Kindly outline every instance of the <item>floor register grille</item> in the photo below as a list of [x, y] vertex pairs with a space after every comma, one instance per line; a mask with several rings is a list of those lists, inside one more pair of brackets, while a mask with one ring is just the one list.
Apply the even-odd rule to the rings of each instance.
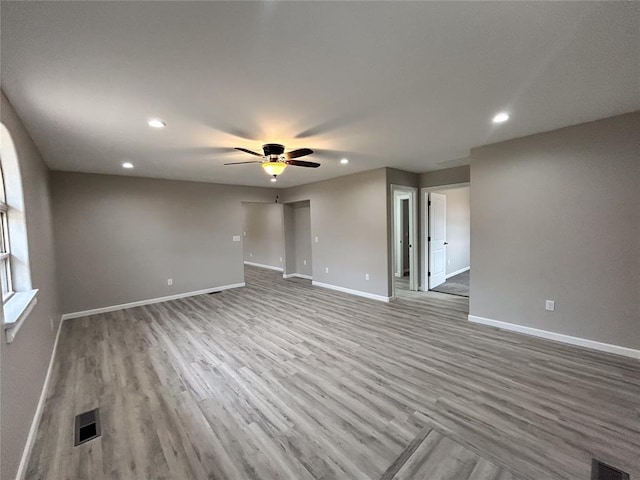
[[592, 465], [592, 471], [591, 480], [629, 480], [629, 474], [597, 460], [593, 458]]
[[74, 446], [77, 446], [96, 438], [101, 435], [99, 409], [96, 409], [85, 412], [76, 416], [75, 419], [75, 425]]

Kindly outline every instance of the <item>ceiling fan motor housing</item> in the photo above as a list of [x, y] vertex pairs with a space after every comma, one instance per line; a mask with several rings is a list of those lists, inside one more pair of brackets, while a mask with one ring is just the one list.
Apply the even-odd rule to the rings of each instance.
[[264, 144], [263, 147], [264, 155], [273, 159], [278, 159], [284, 152], [285, 147], [280, 144]]

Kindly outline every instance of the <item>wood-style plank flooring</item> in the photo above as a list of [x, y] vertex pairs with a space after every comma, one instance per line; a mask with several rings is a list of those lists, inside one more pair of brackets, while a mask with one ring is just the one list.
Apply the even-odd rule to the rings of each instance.
[[[355, 479], [502, 480], [589, 479], [592, 456], [640, 478], [640, 362], [474, 324], [467, 322], [468, 299], [444, 294], [408, 292], [390, 305], [319, 288], [302, 279], [283, 280], [277, 272], [247, 267], [247, 287], [67, 321], [63, 324], [51, 386], [27, 472], [28, 479]], [[95, 407], [101, 408], [102, 437], [73, 448], [73, 417]]]

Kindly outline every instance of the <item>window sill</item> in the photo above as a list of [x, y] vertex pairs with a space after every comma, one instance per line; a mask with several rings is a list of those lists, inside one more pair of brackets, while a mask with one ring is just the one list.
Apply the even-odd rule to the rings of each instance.
[[14, 340], [17, 333], [24, 321], [30, 313], [37, 302], [36, 296], [39, 290], [36, 289], [24, 292], [16, 292], [11, 297], [4, 305], [4, 325], [6, 342], [10, 343]]

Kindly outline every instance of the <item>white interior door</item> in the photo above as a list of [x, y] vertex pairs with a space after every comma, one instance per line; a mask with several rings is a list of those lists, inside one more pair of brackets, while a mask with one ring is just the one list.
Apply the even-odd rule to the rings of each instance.
[[429, 221], [429, 235], [428, 239], [429, 251], [429, 272], [428, 276], [429, 282], [429, 289], [435, 288], [446, 281], [446, 196], [441, 194], [430, 192], [428, 201]]

